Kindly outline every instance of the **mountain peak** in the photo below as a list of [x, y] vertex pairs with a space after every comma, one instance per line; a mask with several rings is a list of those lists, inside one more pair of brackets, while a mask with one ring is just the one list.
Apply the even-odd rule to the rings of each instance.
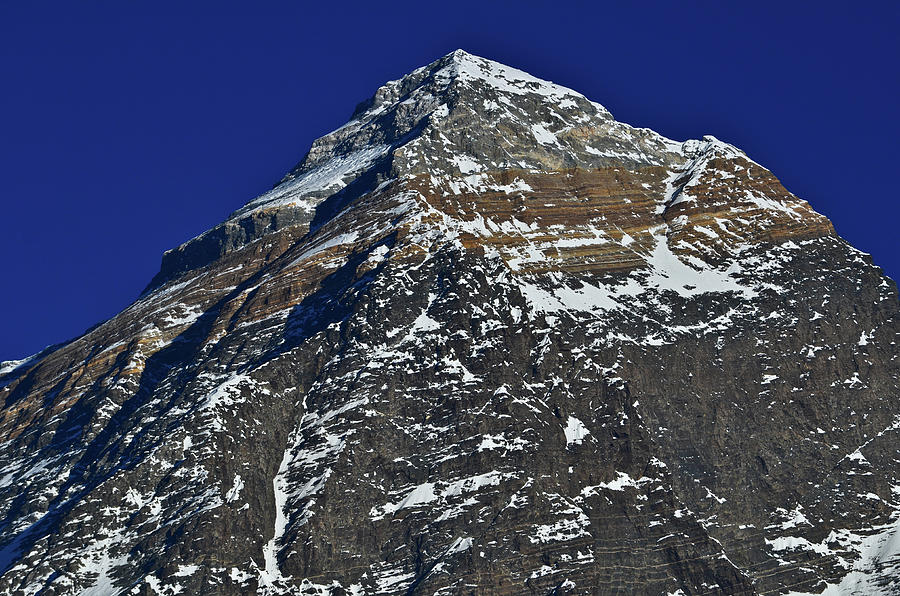
[[896, 286], [858, 252], [835, 236], [828, 222], [737, 149], [712, 137], [681, 143], [617, 122], [589, 100], [471, 55], [455, 53], [380, 88], [346, 125], [318, 140], [284, 182], [208, 232], [166, 255], [157, 286], [119, 314], [75, 339], [24, 361], [0, 363], [0, 594], [207, 594], [238, 595], [520, 593], [774, 594], [786, 592], [895, 593], [898, 550], [900, 332]]
[[463, 61], [474, 58], [480, 58], [466, 51], [461, 48], [457, 48], [457, 49], [449, 53], [445, 56], [457, 61]]
[[437, 62], [442, 60], [460, 63], [469, 61], [469, 62], [477, 60], [490, 60], [470, 53], [458, 47], [457, 49], [441, 57]]
[[584, 98], [581, 94], [573, 90], [533, 76], [526, 72], [489, 59], [471, 54], [461, 49], [457, 49], [431, 64], [426, 69], [453, 79], [470, 83], [476, 82], [488, 85], [501, 92], [515, 94], [535, 93], [549, 98], [560, 99], [565, 97]]
[[[583, 95], [573, 90], [533, 76], [528, 73], [510, 66], [457, 49], [426, 65], [418, 68], [398, 79], [389, 81], [380, 87], [371, 98], [359, 104], [351, 117], [351, 123], [369, 114], [387, 110], [393, 103], [402, 102], [408, 106], [424, 101], [428, 109], [443, 103], [462, 103], [482, 100], [485, 93], [500, 96], [538, 95], [550, 100], [560, 101], [567, 97], [582, 102], [586, 101]], [[605, 108], [597, 104], [592, 104], [594, 108], [608, 114]]]
[[607, 109], [570, 89], [535, 77], [523, 71], [459, 49], [382, 86], [369, 99], [359, 105], [348, 123], [315, 141], [304, 159], [294, 167], [274, 190], [255, 199], [231, 216], [240, 217], [261, 208], [271, 208], [289, 201], [296, 205], [298, 194], [317, 199], [344, 188], [350, 182], [375, 168], [380, 170], [379, 180], [427, 173], [437, 175], [460, 175], [513, 168], [543, 172], [566, 167], [593, 168], [623, 161], [657, 165], [684, 162], [679, 144], [647, 129], [637, 129], [615, 121]]
[[[148, 289], [286, 226], [311, 231], [357, 199], [389, 184], [420, 184], [422, 178], [432, 181], [429, 192], [495, 187], [504, 189], [510, 171], [523, 172], [521, 180], [543, 176], [541, 184], [563, 171], [606, 172], [639, 171], [646, 191], [657, 198], [647, 197], [648, 214], [639, 213], [637, 204], [627, 208], [636, 217], [676, 217], [679, 211], [692, 206], [690, 191], [704, 176], [706, 166], [719, 160], [747, 160], [741, 151], [711, 137], [679, 143], [652, 131], [617, 122], [603, 106], [568, 88], [535, 77], [523, 71], [458, 49], [378, 88], [371, 98], [359, 105], [348, 123], [314, 141], [306, 156], [272, 190], [257, 197], [232, 214], [224, 223], [166, 254], [161, 270]], [[480, 217], [497, 217], [486, 204]], [[636, 262], [632, 256], [622, 256], [623, 262]], [[816, 220], [815, 229], [827, 229]], [[784, 215], [799, 217], [788, 209]], [[645, 249], [653, 242], [648, 235]]]

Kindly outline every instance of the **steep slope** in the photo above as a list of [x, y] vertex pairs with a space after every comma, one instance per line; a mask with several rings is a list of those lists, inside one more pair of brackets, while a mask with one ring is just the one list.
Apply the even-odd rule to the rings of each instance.
[[234, 213], [226, 222], [164, 255], [162, 269], [137, 302], [66, 346], [0, 368], [0, 536], [0, 591], [11, 594], [143, 594], [648, 593], [897, 593], [900, 561], [898, 435], [900, 428], [897, 289], [868, 258], [836, 236], [830, 223], [737, 149], [712, 137], [680, 143], [621, 123], [582, 95], [459, 50], [378, 90], [342, 128], [320, 139], [278, 186]]

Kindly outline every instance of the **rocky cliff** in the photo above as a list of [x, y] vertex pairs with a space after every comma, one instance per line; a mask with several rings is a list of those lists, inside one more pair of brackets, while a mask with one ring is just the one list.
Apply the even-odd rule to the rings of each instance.
[[164, 255], [162, 270], [132, 306], [69, 343], [0, 367], [0, 592], [8, 594], [672, 594], [897, 593], [900, 588], [900, 362], [897, 288], [867, 257], [838, 237], [830, 223], [739, 150], [712, 137], [680, 143], [616, 121], [606, 109], [575, 92], [459, 50], [380, 88], [343, 127], [314, 142], [307, 156], [274, 189], [251, 201], [225, 222]]

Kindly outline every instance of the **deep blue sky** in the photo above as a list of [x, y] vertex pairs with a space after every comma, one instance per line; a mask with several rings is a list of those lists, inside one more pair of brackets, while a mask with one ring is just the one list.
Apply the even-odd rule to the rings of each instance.
[[354, 107], [382, 84], [459, 47], [573, 88], [608, 107], [620, 121], [651, 128], [678, 140], [711, 134], [736, 145], [771, 170], [794, 192], [832, 219], [839, 233], [866, 252], [895, 279], [900, 273], [897, 230], [900, 219], [897, 191], [900, 88], [900, 3], [719, 3], [582, 3], [398, 2], [351, 5], [343, 2], [0, 2], [0, 197], [2, 205], [0, 320], [0, 360], [18, 358], [77, 335], [130, 303], [158, 269], [162, 252], [209, 228], [277, 180], [306, 153], [311, 140], [345, 123]]

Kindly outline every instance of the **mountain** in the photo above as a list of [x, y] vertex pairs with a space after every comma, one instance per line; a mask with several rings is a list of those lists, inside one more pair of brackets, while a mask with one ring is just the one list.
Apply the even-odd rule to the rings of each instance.
[[343, 127], [319, 139], [281, 182], [212, 229], [165, 254], [160, 271], [135, 303], [81, 337], [25, 360], [0, 364], [0, 594], [820, 594], [895, 594], [900, 592], [900, 363], [897, 286], [866, 256], [837, 236], [830, 222], [737, 148], [711, 137], [680, 142], [618, 122], [605, 108], [570, 90], [459, 50], [378, 89]]

